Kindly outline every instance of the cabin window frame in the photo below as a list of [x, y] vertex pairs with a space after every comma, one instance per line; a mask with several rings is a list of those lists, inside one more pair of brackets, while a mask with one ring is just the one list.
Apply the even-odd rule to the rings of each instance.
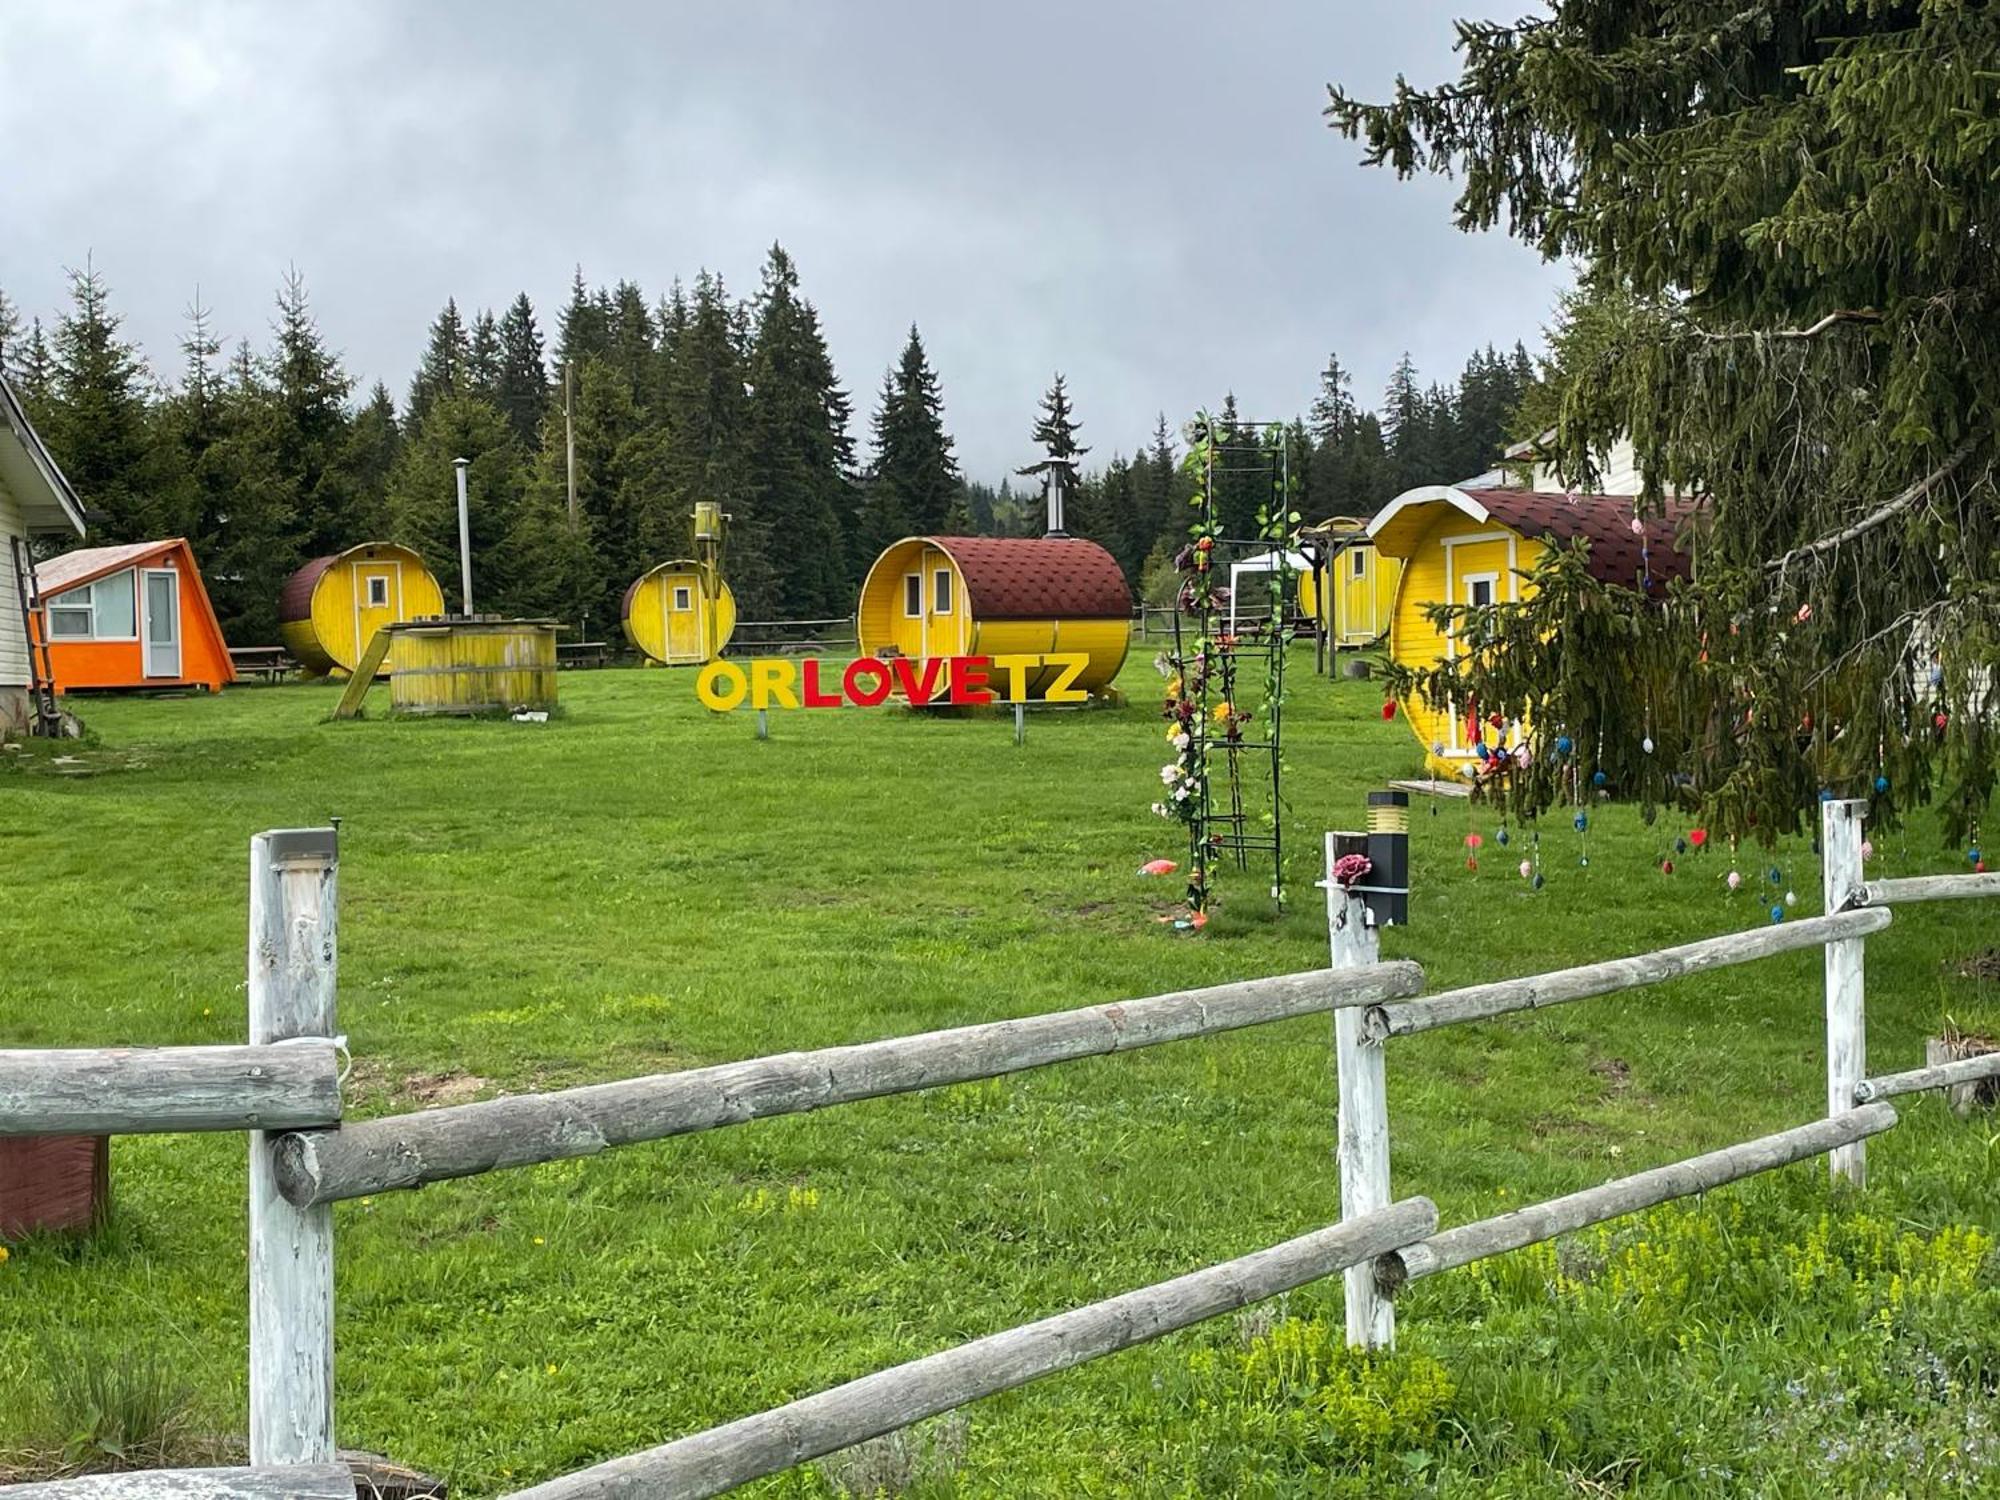
[[955, 603], [952, 570], [947, 567], [940, 567], [933, 570], [932, 595], [932, 612], [936, 615], [949, 615], [955, 612]]
[[[1500, 572], [1493, 570], [1458, 575], [1464, 594], [1463, 604], [1468, 610], [1487, 610], [1488, 614], [1470, 619], [1469, 644], [1476, 647], [1490, 639], [1492, 631], [1492, 614], [1500, 601]], [[1473, 596], [1480, 585], [1487, 586], [1488, 598], [1482, 603]]]
[[1366, 574], [1367, 553], [1368, 549], [1360, 547], [1352, 547], [1350, 551], [1350, 578], [1356, 580], [1364, 578]]
[[[49, 643], [86, 642], [135, 642], [139, 640], [139, 628], [136, 567], [127, 567], [75, 585], [42, 601]], [[116, 584], [124, 580], [129, 601], [127, 606], [131, 623], [130, 630], [122, 634], [98, 634], [100, 611], [98, 592], [102, 586]], [[81, 632], [58, 628], [58, 619], [66, 617], [73, 621], [82, 616], [85, 627]], [[80, 594], [87, 596], [84, 602], [64, 602]]]
[[[391, 607], [390, 596], [390, 576], [386, 573], [369, 573], [363, 575], [365, 590], [365, 598], [364, 607], [370, 609], [385, 609]], [[379, 585], [380, 597], [376, 597]]]
[[904, 586], [903, 614], [906, 619], [923, 619], [923, 580], [921, 571], [906, 573], [903, 578]]
[[678, 613], [687, 613], [693, 611], [693, 599], [691, 587], [685, 583], [672, 586], [671, 603], [671, 611]]

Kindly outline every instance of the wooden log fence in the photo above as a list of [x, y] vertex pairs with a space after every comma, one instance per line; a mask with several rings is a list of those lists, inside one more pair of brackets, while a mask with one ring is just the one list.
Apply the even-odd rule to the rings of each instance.
[[1966, 899], [2000, 896], [2000, 870], [1974, 873], [1896, 878], [1866, 883], [1862, 889], [1862, 899], [1868, 906], [1877, 906], [1948, 899]]
[[353, 1473], [344, 1462], [227, 1468], [147, 1470], [87, 1475], [69, 1479], [0, 1486], [0, 1496], [8, 1500], [357, 1500]]
[[1488, 1019], [1647, 986], [1709, 970], [1880, 932], [1891, 924], [1891, 912], [1873, 907], [1729, 934], [1661, 950], [1520, 978], [1470, 986], [1425, 998], [1379, 1006], [1365, 1017], [1366, 1035], [1373, 1040], [1406, 1036], [1441, 1027]]
[[[1340, 1271], [1346, 1277], [1348, 1338], [1375, 1347], [1394, 1338], [1393, 1292], [1409, 1281], [1821, 1154], [1859, 1184], [1863, 1141], [1897, 1123], [1890, 1097], [2000, 1077], [2000, 1053], [1866, 1078], [1863, 940], [1889, 926], [1893, 903], [2000, 895], [2000, 876], [1978, 873], [1865, 882], [1860, 871], [1860, 802], [1822, 805], [1824, 916], [1425, 998], [1416, 964], [1382, 961], [1364, 902], [1335, 886], [1329, 872], [1348, 835], [1327, 835], [1330, 969], [357, 1123], [341, 1122], [335, 1006], [338, 860], [332, 829], [280, 830], [253, 839], [249, 951], [250, 1046], [0, 1052], [0, 1135], [244, 1129], [250, 1133], [250, 1467], [105, 1475], [0, 1489], [9, 1500], [329, 1499], [354, 1493], [349, 1469], [334, 1461], [332, 1203], [337, 1200], [866, 1099], [965, 1082], [1313, 1014], [1332, 1013], [1340, 1091], [1342, 1222], [1259, 1252], [1000, 1333], [522, 1492], [534, 1499], [708, 1495]], [[1828, 1118], [1439, 1233], [1427, 1199], [1390, 1200], [1385, 1044], [1392, 1038], [1603, 995], [1814, 946], [1826, 954]]]
[[1898, 1121], [1893, 1105], [1869, 1104], [1826, 1119], [1614, 1180], [1604, 1184], [1452, 1229], [1415, 1244], [1388, 1252], [1375, 1263], [1377, 1287], [1391, 1295], [1408, 1281], [1530, 1245], [1847, 1146], [1892, 1128]]
[[338, 1053], [331, 1041], [281, 1046], [209, 1046], [152, 1049], [0, 1050], [0, 1136], [79, 1134], [122, 1134], [296, 1129], [337, 1125], [341, 1118]]
[[1350, 1267], [1369, 1268], [1376, 1257], [1430, 1233], [1438, 1216], [1430, 1200], [1415, 1198], [1205, 1269], [976, 1340], [663, 1446], [579, 1471], [517, 1493], [513, 1500], [698, 1500], [1036, 1379], [1113, 1353], [1299, 1287]]
[[1854, 1103], [1863, 1104], [1916, 1092], [1949, 1088], [2000, 1077], [2000, 1051], [1863, 1080], [1853, 1087]]
[[768, 1057], [606, 1084], [484, 1101], [347, 1124], [336, 1132], [291, 1134], [279, 1140], [277, 1177], [294, 1205], [316, 1205], [490, 1171], [594, 1154], [607, 1149], [877, 1097], [972, 1081], [1081, 1058], [1120, 1052], [1331, 1010], [1363, 1007], [1421, 991], [1422, 970], [1407, 961], [1358, 970], [1308, 972], [860, 1044]]

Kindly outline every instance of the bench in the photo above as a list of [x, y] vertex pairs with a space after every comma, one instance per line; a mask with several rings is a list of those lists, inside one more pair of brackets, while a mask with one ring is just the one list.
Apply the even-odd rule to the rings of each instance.
[[239, 679], [255, 679], [274, 684], [297, 670], [297, 665], [283, 646], [228, 647], [234, 672]]
[[564, 669], [599, 668], [609, 665], [611, 649], [608, 643], [600, 641], [578, 641], [574, 642], [558, 642], [556, 646], [557, 666]]

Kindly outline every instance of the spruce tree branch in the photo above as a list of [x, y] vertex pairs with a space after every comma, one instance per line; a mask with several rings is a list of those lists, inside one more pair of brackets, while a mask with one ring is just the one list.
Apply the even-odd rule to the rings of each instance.
[[1837, 548], [1875, 529], [1924, 499], [1941, 482], [1962, 466], [1973, 450], [1974, 442], [1968, 438], [1939, 466], [1862, 519], [1830, 535], [1790, 551], [1766, 564], [1766, 571], [1781, 573], [1795, 561]]
[[1703, 339], [1714, 342], [1766, 339], [1802, 340], [1812, 338], [1839, 323], [1879, 324], [1883, 315], [1874, 309], [1858, 309], [1838, 309], [1827, 314], [1814, 323], [1804, 328], [1767, 330], [1755, 329], [1720, 332], [1698, 329], [1694, 330]]

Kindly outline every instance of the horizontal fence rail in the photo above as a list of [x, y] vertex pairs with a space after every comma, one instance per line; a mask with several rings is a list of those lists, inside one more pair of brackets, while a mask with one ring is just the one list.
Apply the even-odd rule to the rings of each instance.
[[328, 1127], [342, 1120], [336, 1046], [331, 1041], [278, 1046], [214, 1046], [148, 1049], [0, 1050], [0, 1137], [71, 1134], [127, 1134]]
[[624, 1457], [518, 1492], [519, 1500], [698, 1500], [1061, 1370], [1065, 1370], [1310, 1283], [1425, 1237], [1437, 1224], [1432, 1202], [1414, 1197], [1377, 1212], [1230, 1261], [965, 1344], [642, 1453]]
[[8, 1500], [355, 1500], [356, 1488], [352, 1472], [344, 1463], [255, 1467], [134, 1471], [92, 1475], [64, 1480], [0, 1486], [0, 1496]]
[[1590, 1189], [1517, 1209], [1507, 1214], [1448, 1230], [1420, 1243], [1386, 1253], [1376, 1264], [1377, 1287], [1392, 1293], [1408, 1281], [1530, 1245], [1846, 1146], [1894, 1127], [1898, 1118], [1892, 1105], [1872, 1103], [1837, 1116], [1632, 1175]]
[[287, 1199], [301, 1208], [510, 1167], [594, 1154], [622, 1146], [888, 1095], [987, 1078], [1064, 1061], [1109, 1054], [1420, 993], [1424, 977], [1418, 965], [1403, 960], [1361, 969], [1308, 972], [854, 1045], [774, 1056], [607, 1084], [472, 1103], [348, 1124], [336, 1132], [285, 1135], [276, 1146], [277, 1180]]
[[1857, 1105], [1916, 1092], [1953, 1087], [2000, 1077], [2000, 1051], [1865, 1080], [1855, 1085], [1854, 1096]]
[[1895, 878], [1865, 883], [1862, 898], [1870, 906], [1941, 900], [2000, 896], [2000, 872], [1976, 873]]
[[1890, 911], [1872, 907], [1716, 937], [1679, 946], [1537, 975], [1462, 988], [1417, 1000], [1377, 1006], [1367, 1013], [1364, 1030], [1367, 1040], [1376, 1041], [1645, 986], [1717, 968], [1879, 932], [1891, 924]]

